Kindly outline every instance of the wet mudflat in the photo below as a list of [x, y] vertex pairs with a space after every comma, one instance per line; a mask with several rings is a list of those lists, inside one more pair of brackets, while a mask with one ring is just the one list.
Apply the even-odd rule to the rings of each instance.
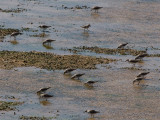
[[[139, 1], [119, 0], [84, 1], [78, 0], [73, 1], [69, 0], [58, 1], [44, 0], [0, 0], [0, 77], [0, 119], [5, 120], [21, 119], [38, 120], [136, 120], [160, 120], [159, 112], [160, 88], [159, 74], [160, 70], [160, 43], [159, 39], [160, 31], [160, 19], [159, 15], [160, 5], [160, 1], [144, 0]], [[35, 93], [42, 87], [52, 87], [46, 92], [54, 96], [46, 100]], [[138, 74], [144, 71], [150, 72], [145, 79], [141, 81], [139, 85], [137, 83], [133, 84], [133, 81]], [[140, 52], [149, 54], [141, 61], [137, 63], [130, 63], [125, 60], [130, 59], [134, 59]], [[83, 112], [88, 109], [94, 109], [101, 112], [93, 116]], [[79, 80], [75, 79], [71, 79], [71, 76], [76, 73], [86, 73]], [[62, 74], [67, 67], [76, 68], [71, 74]], [[91, 10], [91, 8], [96, 5], [104, 7], [97, 13]], [[127, 43], [129, 44], [123, 49], [116, 49], [120, 43]], [[90, 80], [99, 81], [92, 86], [84, 84]], [[45, 39], [52, 39], [56, 40], [49, 44], [42, 44]], [[90, 30], [83, 30], [80, 26], [91, 24]], [[21, 35], [9, 37], [13, 31], [22, 33]], [[38, 27], [42, 25], [47, 25], [51, 27], [45, 29]]]

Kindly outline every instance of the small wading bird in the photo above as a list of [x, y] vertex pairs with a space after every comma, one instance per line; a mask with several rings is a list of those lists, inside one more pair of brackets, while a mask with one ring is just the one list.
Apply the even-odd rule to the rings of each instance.
[[43, 29], [46, 29], [52, 26], [42, 25], [40, 26], [39, 27]]
[[77, 69], [75, 69], [69, 68], [65, 70], [64, 72], [65, 73], [63, 74], [70, 73], [75, 70]]
[[139, 60], [131, 59], [127, 59], [126, 61], [133, 63], [141, 62]]
[[117, 48], [117, 49], [121, 49], [125, 47], [128, 43], [124, 43], [120, 44]]
[[50, 43], [57, 40], [48, 39], [44, 41], [43, 44], [43, 45], [47, 45], [46, 44], [50, 46], [52, 44]]
[[38, 92], [37, 90], [37, 94], [43, 93], [47, 91], [47, 90], [51, 88], [52, 87], [48, 87], [44, 88], [41, 88]]
[[138, 77], [143, 77], [150, 73], [151, 72], [143, 72], [139, 73], [140, 74], [136, 76]]
[[87, 31], [90, 26], [91, 28], [91, 25], [90, 24], [82, 26], [80, 27], [84, 28], [84, 32], [86, 28]]
[[101, 112], [94, 110], [86, 110], [85, 112], [89, 113], [91, 116], [94, 116], [94, 114], [99, 113]]
[[135, 82], [138, 82], [138, 86], [140, 83], [140, 81], [144, 80], [144, 78], [139, 78], [141, 77], [137, 78], [133, 81], [133, 85]]
[[12, 37], [16, 38], [16, 36], [23, 34], [19, 32], [14, 32], [9, 36]]
[[149, 54], [145, 53], [144, 54], [140, 54], [134, 58], [136, 59], [134, 60], [141, 60]]
[[81, 74], [75, 74], [70, 78], [73, 79], [75, 78], [80, 79], [78, 78], [84, 75], [84, 73], [83, 73]]
[[91, 85], [91, 86], [95, 83], [99, 81], [88, 81], [85, 83], [83, 84], [90, 85]]
[[40, 94], [40, 98], [47, 98], [45, 99], [53, 97], [53, 95], [45, 94]]
[[91, 8], [91, 12], [92, 10], [96, 10], [94, 11], [98, 13], [98, 10], [104, 7], [94, 6], [96, 7]]

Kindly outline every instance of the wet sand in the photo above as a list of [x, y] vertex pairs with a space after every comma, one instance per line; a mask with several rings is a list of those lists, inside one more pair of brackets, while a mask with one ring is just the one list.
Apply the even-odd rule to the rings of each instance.
[[[0, 27], [5, 28], [17, 29], [24, 34], [14, 38], [7, 35], [0, 38], [0, 51], [6, 55], [0, 58], [0, 89], [0, 101], [25, 102], [21, 105], [15, 106], [16, 110], [6, 111], [4, 110], [0, 111], [0, 119], [5, 120], [16, 120], [23, 116], [34, 117], [49, 117], [54, 120], [159, 120], [160, 104], [159, 105], [160, 95], [160, 83], [159, 79], [160, 65], [160, 43], [159, 39], [160, 31], [160, 16], [159, 18], [160, 5], [160, 1], [145, 0], [135, 1], [123, 0], [95, 1], [77, 1], [65, 0], [61, 1], [39, 0], [34, 1], [26, 0], [6, 0], [1, 2], [0, 7], [1, 16]], [[54, 65], [50, 59], [42, 59], [46, 62], [41, 61], [42, 66], [36, 65], [24, 65], [24, 60], [16, 59], [17, 53], [12, 51], [19, 51], [19, 54], [23, 53], [27, 54], [31, 52], [39, 55], [44, 54], [59, 56], [61, 58], [66, 55], [70, 56], [80, 56], [82, 60], [88, 58], [87, 64], [91, 65], [92, 67], [85, 66], [87, 65], [82, 63], [82, 67], [76, 66], [77, 70], [73, 71], [70, 75], [63, 75], [65, 67], [60, 66], [53, 69], [56, 63]], [[98, 49], [116, 49], [119, 44], [126, 42], [130, 43], [126, 47], [139, 51], [144, 51], [151, 55], [144, 58], [140, 63], [134, 64], [126, 62], [126, 59], [134, 59], [136, 54], [110, 54], [102, 52], [98, 53], [94, 51], [83, 51], [73, 52], [74, 48], [83, 46], [90, 47], [98, 46]], [[52, 87], [46, 92], [54, 96], [47, 100], [39, 98], [36, 93], [41, 87]], [[141, 81], [140, 85], [134, 84], [133, 86], [133, 81], [138, 74], [138, 72], [147, 71], [151, 72], [146, 76], [145, 80]], [[93, 65], [89, 64], [90, 58], [97, 58], [104, 60], [116, 59], [116, 61], [109, 62], [95, 62]], [[83, 112], [87, 109], [93, 109], [101, 111], [93, 117]], [[56, 39], [50, 46], [45, 46], [41, 43], [46, 39]], [[70, 79], [74, 73], [86, 73], [78, 80]], [[89, 9], [96, 5], [104, 7], [97, 13]], [[92, 86], [88, 86], [84, 84], [87, 80], [99, 81]], [[88, 31], [84, 31], [80, 26], [91, 23], [91, 26]], [[44, 30], [38, 27], [43, 24], [52, 26]], [[52, 69], [47, 65], [52, 63]], [[45, 33], [47, 36], [38, 36]], [[35, 62], [33, 58], [31, 62]], [[16, 12], [17, 9], [21, 11]], [[69, 60], [71, 64], [73, 62]], [[6, 51], [11, 51], [7, 53]]]

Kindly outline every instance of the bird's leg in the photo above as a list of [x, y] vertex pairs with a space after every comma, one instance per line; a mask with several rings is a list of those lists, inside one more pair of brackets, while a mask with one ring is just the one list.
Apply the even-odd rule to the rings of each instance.
[[138, 81], [138, 86], [140, 83], [140, 81]]
[[16, 37], [14, 35], [14, 40], [16, 40]]
[[94, 114], [91, 114], [91, 118], [94, 118]]
[[135, 81], [134, 79], [133, 84], [138, 81], [136, 79]]
[[135, 67], [135, 63], [133, 63], [133, 67]]

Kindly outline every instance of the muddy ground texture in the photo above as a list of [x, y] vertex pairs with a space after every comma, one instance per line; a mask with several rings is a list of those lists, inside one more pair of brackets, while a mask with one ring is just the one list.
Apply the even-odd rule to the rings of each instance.
[[104, 58], [99, 58], [87, 56], [77, 55], [55, 55], [51, 53], [37, 52], [23, 52], [5, 51], [1, 51], [0, 54], [0, 68], [3, 69], [11, 69], [15, 67], [30, 67], [32, 66], [44, 69], [51, 70], [61, 69], [72, 68], [89, 69], [95, 69], [95, 65], [98, 64], [106, 64], [115, 60]]
[[[115, 7], [105, 7], [98, 13], [90, 12], [91, 7], [87, 5], [74, 5], [70, 6], [66, 5], [56, 6], [48, 6], [51, 8], [61, 11], [65, 10], [66, 17], [68, 12], [72, 17], [68, 19], [67, 27], [68, 31], [64, 30], [66, 23], [63, 23], [63, 18], [55, 17], [48, 15], [55, 21], [60, 20], [60, 25], [51, 22], [52, 27], [58, 27], [45, 31], [46, 30], [40, 31], [38, 25], [43, 24], [50, 25], [50, 18], [39, 14], [39, 19], [27, 21], [27, 26], [25, 25], [17, 29], [12, 29], [18, 27], [8, 26], [12, 28], [5, 27], [8, 24], [0, 25], [0, 41], [4, 44], [8, 42], [12, 43], [12, 47], [19, 48], [18, 44], [23, 45], [25, 40], [14, 37], [10, 37], [11, 33], [16, 32], [21, 32], [25, 35], [27, 35], [31, 38], [29, 42], [34, 45], [38, 43], [42, 46], [49, 50], [54, 50], [61, 41], [65, 43], [67, 38], [67, 44], [71, 38], [67, 36], [72, 34], [76, 35], [73, 44], [77, 38], [78, 34], [82, 43], [85, 39], [86, 44], [95, 43], [91, 47], [85, 46], [81, 43], [78, 47], [74, 44], [70, 47], [62, 46], [58, 46], [58, 50], [70, 52], [73, 55], [58, 55], [51, 51], [43, 52], [36, 52], [39, 51], [44, 51], [35, 48], [36, 51], [25, 52], [21, 51], [0, 51], [0, 69], [5, 69], [1, 74], [1, 86], [5, 86], [7, 92], [9, 88], [19, 92], [17, 93], [24, 93], [21, 91], [34, 92], [27, 96], [18, 98], [13, 96], [8, 97], [4, 92], [0, 102], [0, 117], [8, 118], [8, 114], [13, 119], [13, 115], [22, 120], [41, 120], [60, 119], [57, 117], [49, 117], [54, 115], [53, 114], [61, 116], [65, 119], [71, 118], [74, 119], [75, 115], [77, 120], [80, 117], [89, 119], [86, 120], [109, 119], [136, 119], [141, 120], [158, 119], [159, 115], [159, 101], [159, 69], [146, 69], [145, 64], [150, 65], [152, 57], [157, 62], [160, 56], [159, 52], [151, 53], [150, 50], [160, 50], [159, 47], [155, 46], [159, 41], [159, 19], [157, 11], [159, 10], [159, 4], [152, 2], [148, 3], [138, 2], [129, 2], [122, 4], [122, 8]], [[40, 110], [41, 102], [36, 93], [39, 87], [52, 86], [50, 93], [54, 93], [54, 97], [46, 102], [50, 103], [47, 107], [42, 104], [43, 110], [38, 113], [46, 113], [38, 115], [36, 111]], [[133, 57], [146, 52], [148, 55], [146, 59], [135, 65], [122, 67], [114, 69], [114, 60], [116, 65], [123, 64], [125, 63], [126, 57]], [[65, 68], [73, 68], [78, 69], [74, 72], [84, 72], [87, 74], [79, 80], [81, 81], [71, 80], [69, 75], [65, 75], [61, 74]], [[142, 81], [140, 85], [133, 85], [132, 82], [137, 74], [143, 71], [149, 71], [150, 73], [144, 81]], [[24, 8], [15, 8], [9, 9], [0, 8], [0, 12], [7, 13], [11, 13], [12, 20], [19, 13], [29, 10]], [[46, 46], [42, 44], [42, 39], [55, 37], [55, 33], [58, 37], [56, 39], [57, 43], [53, 44], [54, 48], [51, 46]], [[84, 109], [95, 109], [102, 112], [93, 118], [84, 114], [83, 113]], [[31, 74], [31, 70], [24, 73], [21, 71], [21, 67], [31, 67], [40, 68], [40, 70]], [[80, 36], [81, 30], [80, 25], [89, 23], [93, 26], [89, 31], [85, 31]], [[135, 45], [135, 47], [126, 47], [123, 49], [116, 49], [119, 43], [124, 43], [130, 41], [132, 41], [128, 44]], [[82, 84], [88, 80], [93, 80], [98, 81], [95, 86], [89, 87]], [[110, 58], [97, 57], [96, 54], [112, 55], [116, 56], [116, 59]], [[107, 44], [114, 48], [108, 48], [105, 46], [101, 45], [94, 39], [98, 39], [102, 36], [102, 32], [104, 38], [99, 39], [101, 43]], [[104, 68], [96, 69], [98, 64], [106, 64]], [[88, 53], [88, 52], [92, 53], [96, 56], [86, 56], [82, 53]], [[59, 106], [55, 104], [65, 104], [63, 109], [59, 109]], [[106, 24], [106, 29], [101, 27], [102, 23]], [[50, 106], [51, 105], [56, 112], [49, 110]], [[150, 47], [148, 52], [147, 47], [152, 44], [155, 48]], [[60, 37], [60, 33], [66, 33], [66, 37], [65, 35]], [[60, 70], [58, 73], [51, 70]], [[27, 108], [30, 113], [26, 115]], [[34, 42], [33, 36], [38, 42]], [[34, 3], [37, 4], [41, 7], [41, 3]], [[26, 110], [19, 108], [21, 106], [26, 109]], [[46, 23], [42, 21], [45, 17]], [[141, 48], [136, 47], [138, 44]], [[103, 33], [103, 29], [107, 32]], [[1, 87], [2, 91], [6, 91]], [[29, 105], [33, 105], [33, 109]], [[27, 0], [30, 1], [37, 1], [35, 0]], [[72, 29], [76, 30], [73, 33]], [[25, 13], [23, 17], [23, 20], [25, 17]], [[84, 13], [83, 10], [87, 10]], [[18, 7], [21, 6], [19, 3]], [[63, 41], [64, 36], [65, 40]]]

